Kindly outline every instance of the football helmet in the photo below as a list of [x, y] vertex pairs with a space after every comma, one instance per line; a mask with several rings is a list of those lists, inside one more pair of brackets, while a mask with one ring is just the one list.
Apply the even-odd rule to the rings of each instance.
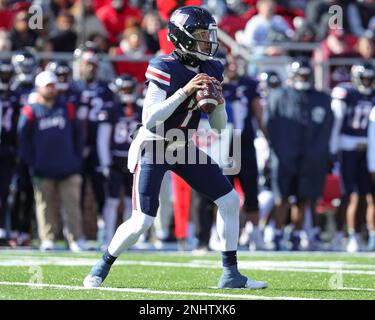
[[217, 25], [212, 15], [204, 8], [193, 6], [185, 6], [175, 10], [171, 16], [168, 26], [168, 36], [169, 38], [176, 48], [176, 52], [183, 62], [196, 67], [200, 62], [213, 58], [219, 46], [217, 38]]
[[293, 87], [297, 90], [310, 90], [313, 86], [313, 70], [310, 63], [307, 59], [297, 59], [290, 64], [289, 69], [289, 78]]
[[55, 74], [58, 79], [58, 83], [56, 85], [57, 90], [60, 91], [64, 91], [68, 90], [69, 86], [69, 81], [71, 73], [71, 69], [68, 63], [60, 61], [53, 61], [49, 63], [48, 63], [46, 67], [46, 70], [48, 70]]
[[372, 94], [374, 87], [375, 74], [375, 70], [373, 65], [369, 63], [359, 63], [361, 64], [356, 64], [352, 66], [351, 71], [351, 80], [353, 85], [359, 92], [363, 94], [368, 95]]
[[0, 60], [0, 93], [3, 92], [7, 91], [9, 89], [11, 81], [12, 78], [14, 73], [14, 69], [10, 61], [8, 60]]
[[33, 53], [27, 50], [20, 50], [16, 54], [12, 56], [12, 60], [11, 60], [16, 76], [16, 80], [20, 83], [28, 84], [33, 83], [37, 72], [38, 67], [38, 63]]
[[270, 90], [280, 87], [282, 83], [281, 79], [279, 75], [276, 71], [270, 70], [266, 70], [262, 72], [261, 72], [258, 77], [259, 81], [259, 87], [262, 93], [266, 95], [268, 94]]
[[109, 87], [112, 91], [113, 92], [119, 96], [120, 102], [125, 104], [128, 103], [134, 103], [136, 100], [137, 96], [136, 92], [137, 86], [137, 82], [132, 76], [125, 74], [115, 78], [109, 85]]

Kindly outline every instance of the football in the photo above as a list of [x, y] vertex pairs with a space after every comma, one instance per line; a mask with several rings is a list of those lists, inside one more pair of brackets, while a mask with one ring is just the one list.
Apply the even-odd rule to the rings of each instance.
[[201, 111], [202, 111], [208, 114], [210, 113], [217, 107], [218, 103], [218, 96], [219, 94], [213, 82], [211, 81], [210, 81], [205, 89], [203, 89], [197, 90], [196, 95], [196, 100], [197, 104]]

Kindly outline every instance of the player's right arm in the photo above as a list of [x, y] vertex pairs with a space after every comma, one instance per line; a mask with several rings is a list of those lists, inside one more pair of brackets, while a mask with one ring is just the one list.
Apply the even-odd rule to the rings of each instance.
[[336, 86], [333, 90], [331, 96], [332, 98], [331, 103], [331, 107], [334, 117], [334, 121], [330, 139], [330, 153], [333, 155], [337, 154], [339, 147], [339, 139], [342, 126], [345, 115], [346, 109], [346, 103], [345, 99], [347, 95], [347, 90], [343, 87]]

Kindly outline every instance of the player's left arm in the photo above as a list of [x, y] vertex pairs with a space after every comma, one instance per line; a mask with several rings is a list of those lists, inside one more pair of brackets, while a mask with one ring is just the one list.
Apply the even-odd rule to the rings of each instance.
[[210, 77], [219, 93], [218, 104], [214, 111], [209, 114], [208, 113], [208, 118], [211, 128], [216, 129], [220, 134], [226, 127], [228, 118], [227, 113], [225, 107], [225, 100], [223, 97], [222, 92], [222, 88], [221, 84], [216, 78], [212, 77]]
[[375, 181], [375, 108], [373, 108], [371, 112], [369, 117], [368, 132], [368, 146], [367, 155], [368, 169], [371, 174], [373, 181]]
[[251, 100], [251, 107], [254, 115], [258, 124], [259, 128], [262, 132], [265, 137], [267, 138], [268, 136], [266, 127], [264, 122], [263, 109], [261, 102], [261, 100], [259, 96], [256, 97]]

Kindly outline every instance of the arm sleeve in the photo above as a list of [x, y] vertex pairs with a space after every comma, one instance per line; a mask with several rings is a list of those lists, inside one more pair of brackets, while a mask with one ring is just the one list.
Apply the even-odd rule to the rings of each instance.
[[340, 133], [345, 113], [346, 107], [346, 102], [340, 99], [332, 99], [331, 107], [334, 117], [333, 127], [331, 132], [330, 143], [330, 153], [335, 155], [338, 151], [339, 145], [339, 141]]
[[102, 167], [106, 167], [110, 165], [111, 164], [110, 145], [110, 141], [112, 129], [112, 127], [110, 123], [100, 123], [98, 127], [97, 140], [97, 144], [98, 156], [101, 168]]
[[32, 145], [33, 147], [32, 138], [32, 130], [30, 120], [25, 116], [24, 112], [22, 112], [19, 119], [18, 126], [19, 153], [20, 158], [25, 161], [25, 162], [29, 167], [33, 167], [34, 151]]
[[370, 119], [368, 127], [368, 150], [367, 155], [368, 165], [368, 169], [371, 173], [375, 173], [375, 115], [374, 108], [370, 114]]
[[215, 110], [210, 114], [209, 113], [208, 118], [211, 128], [215, 129], [220, 133], [224, 130], [227, 124], [228, 117], [227, 114], [225, 107], [225, 102], [222, 104], [217, 106]]
[[351, 32], [357, 37], [361, 37], [365, 31], [365, 30], [362, 25], [362, 22], [360, 17], [359, 10], [356, 4], [352, 4], [348, 6], [348, 20]]
[[187, 97], [187, 96], [182, 89], [177, 90], [173, 95], [166, 99], [167, 92], [162, 89], [152, 82], [150, 82], [147, 91], [144, 102], [142, 117], [142, 123], [148, 130], [156, 126], [157, 122], [162, 122], [166, 120]]

